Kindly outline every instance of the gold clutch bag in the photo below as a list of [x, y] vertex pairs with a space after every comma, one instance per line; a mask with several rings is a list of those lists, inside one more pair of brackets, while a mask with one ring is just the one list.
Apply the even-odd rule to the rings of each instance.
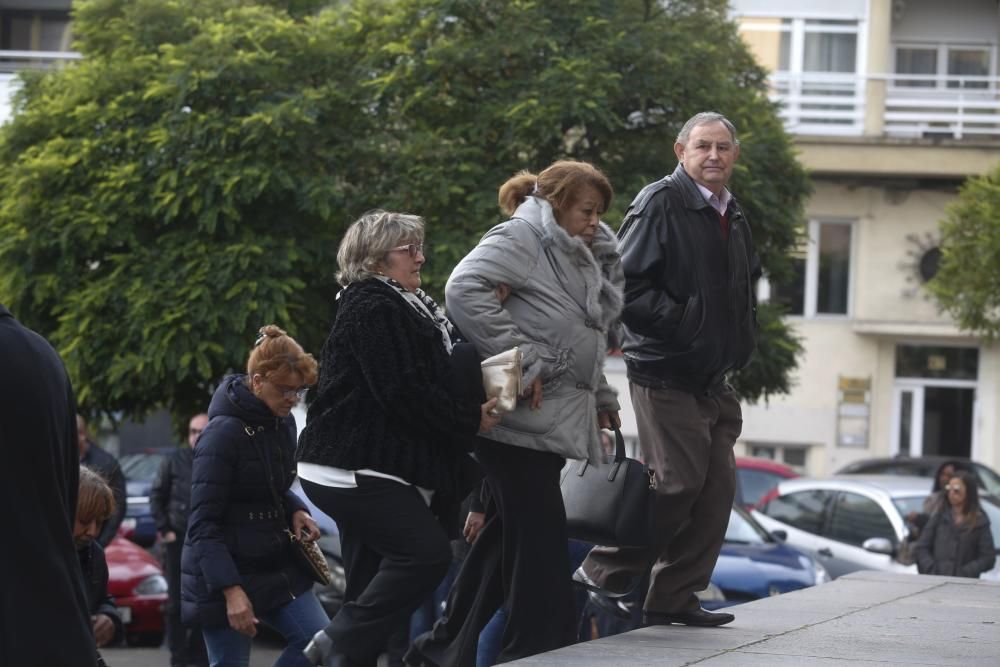
[[481, 362], [483, 384], [487, 399], [498, 397], [498, 402], [494, 409], [497, 414], [504, 414], [515, 410], [518, 397], [521, 393], [522, 367], [522, 354], [517, 346], [511, 349], [491, 357]]

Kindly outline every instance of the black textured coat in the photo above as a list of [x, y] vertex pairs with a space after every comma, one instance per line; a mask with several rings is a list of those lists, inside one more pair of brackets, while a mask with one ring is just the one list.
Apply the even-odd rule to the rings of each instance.
[[468, 476], [470, 460], [463, 446], [468, 441], [462, 438], [478, 432], [481, 396], [471, 391], [460, 395], [453, 388], [462, 383], [456, 379], [457, 372], [440, 338], [440, 331], [383, 282], [374, 278], [350, 284], [342, 293], [335, 323], [322, 351], [319, 383], [315, 400], [309, 407], [307, 424], [300, 437], [297, 460], [351, 470], [370, 469], [399, 477], [457, 503], [477, 480]]
[[914, 549], [914, 556], [921, 574], [977, 578], [980, 574], [993, 568], [996, 560], [996, 553], [989, 520], [981, 510], [977, 514], [975, 522], [972, 526], [960, 526], [955, 523], [950, 506], [946, 504], [942, 509], [933, 514], [921, 533]]
[[717, 211], [709, 205], [691, 177], [679, 165], [671, 175], [644, 188], [633, 200], [619, 234], [619, 245], [625, 277], [624, 342], [622, 347], [630, 380], [645, 386], [670, 388], [696, 393], [717, 388], [728, 371], [745, 367], [756, 347], [757, 331], [755, 284], [762, 270], [753, 245], [749, 225], [735, 197], [727, 207], [729, 236], [723, 235]]
[[194, 450], [184, 445], [164, 458], [150, 491], [150, 509], [159, 532], [165, 534], [172, 531], [176, 533], [178, 538], [183, 540], [186, 533], [191, 499], [191, 485]]
[[[261, 612], [278, 608], [312, 587], [311, 579], [292, 561], [287, 537], [283, 534], [295, 511], [307, 509], [304, 504], [289, 488], [294, 478], [295, 423], [292, 417], [278, 418], [250, 391], [243, 374], [226, 377], [214, 394], [208, 413], [210, 420], [195, 449], [192, 471], [191, 510], [182, 558], [181, 604], [183, 621], [211, 627], [228, 624], [223, 589], [239, 584], [248, 595], [255, 610]], [[284, 508], [284, 517], [277, 513], [268, 479], [268, 465]]]
[[80, 569], [73, 540], [73, 527], [78, 491], [79, 457], [76, 434], [74, 394], [60, 358], [47, 341], [15, 320], [6, 308], [0, 305], [0, 446], [4, 463], [0, 467], [0, 505], [8, 509], [5, 527], [5, 544], [0, 556], [0, 665], [24, 667], [93, 667], [97, 658]]

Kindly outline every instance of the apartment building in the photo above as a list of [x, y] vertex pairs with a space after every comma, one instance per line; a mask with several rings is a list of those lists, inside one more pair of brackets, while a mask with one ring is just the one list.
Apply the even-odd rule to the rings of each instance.
[[804, 231], [807, 239], [796, 255], [797, 277], [785, 284], [762, 283], [759, 296], [785, 304], [805, 347], [791, 394], [744, 410], [745, 427], [737, 453], [768, 456], [796, 466], [812, 474], [828, 474], [853, 460], [875, 456], [964, 455], [1000, 468], [1000, 348], [959, 330], [952, 320], [940, 313], [922, 285], [934, 275], [940, 255], [938, 224], [964, 178], [983, 173], [1000, 162], [1000, 98], [997, 53], [1000, 36], [1000, 8], [995, 0], [735, 0], [730, 4], [742, 36], [771, 75], [772, 96], [783, 103], [783, 118], [816, 185], [807, 207]]
[[70, 0], [0, 0], [0, 125], [11, 116], [11, 98], [17, 87], [17, 73], [26, 69], [39, 69], [57, 66], [61, 62], [78, 58], [79, 54], [70, 51], [71, 32], [70, 25]]

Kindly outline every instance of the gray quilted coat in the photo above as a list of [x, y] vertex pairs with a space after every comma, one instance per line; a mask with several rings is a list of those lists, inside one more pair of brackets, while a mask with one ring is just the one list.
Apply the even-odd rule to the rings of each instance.
[[[624, 280], [614, 232], [602, 222], [589, 249], [580, 237], [571, 237], [556, 223], [551, 206], [542, 198], [530, 197], [517, 208], [511, 219], [491, 229], [454, 270], [445, 288], [448, 313], [484, 359], [518, 345], [524, 356], [524, 387], [540, 376], [543, 382], [543, 402], [539, 410], [529, 410], [528, 401], [520, 401], [516, 410], [508, 414], [485, 437], [502, 443], [555, 453], [568, 458], [598, 461], [602, 455], [597, 426], [597, 410], [619, 410], [616, 394], [603, 377], [603, 362], [608, 348], [619, 346], [619, 319], [623, 304]], [[502, 282], [511, 288], [510, 296], [501, 304], [493, 290]]]

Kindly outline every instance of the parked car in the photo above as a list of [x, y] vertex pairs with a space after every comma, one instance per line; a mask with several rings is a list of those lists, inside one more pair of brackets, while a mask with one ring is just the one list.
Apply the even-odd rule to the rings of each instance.
[[936, 456], [917, 457], [873, 458], [855, 461], [839, 469], [836, 474], [879, 474], [913, 476], [933, 478], [940, 466], [946, 461], [963, 460], [969, 463], [977, 474], [980, 488], [993, 496], [1000, 497], [1000, 475], [987, 466], [983, 464], [958, 457]]
[[121, 457], [119, 462], [126, 479], [127, 504], [125, 517], [119, 527], [118, 534], [144, 547], [151, 547], [156, 541], [156, 525], [150, 510], [150, 490], [164, 458], [172, 452], [174, 448], [156, 448], [140, 452], [127, 454]]
[[119, 536], [114, 538], [105, 551], [109, 572], [108, 592], [113, 596], [124, 625], [126, 642], [133, 645], [158, 646], [162, 643], [164, 634], [164, 607], [167, 602], [167, 585], [160, 564], [149, 552], [130, 541]]
[[[752, 513], [761, 525], [773, 534], [783, 534], [786, 543], [808, 554], [823, 564], [832, 579], [859, 570], [874, 570], [916, 573], [916, 566], [899, 562], [900, 548], [909, 534], [904, 517], [912, 511], [920, 512], [933, 484], [931, 478], [888, 475], [846, 475], [823, 479], [796, 479], [783, 481]], [[990, 521], [995, 543], [1000, 544], [1000, 507], [994, 498], [983, 494], [979, 500]], [[983, 578], [997, 578], [996, 569]]]
[[717, 609], [828, 582], [830, 578], [824, 567], [817, 561], [772, 536], [741, 507], [733, 506], [723, 547], [712, 574], [710, 586], [697, 594], [705, 609]]
[[737, 481], [735, 503], [740, 506], [749, 509], [753, 508], [764, 496], [778, 485], [782, 480], [800, 476], [795, 470], [788, 466], [769, 459], [750, 457], [736, 457], [736, 477]]

